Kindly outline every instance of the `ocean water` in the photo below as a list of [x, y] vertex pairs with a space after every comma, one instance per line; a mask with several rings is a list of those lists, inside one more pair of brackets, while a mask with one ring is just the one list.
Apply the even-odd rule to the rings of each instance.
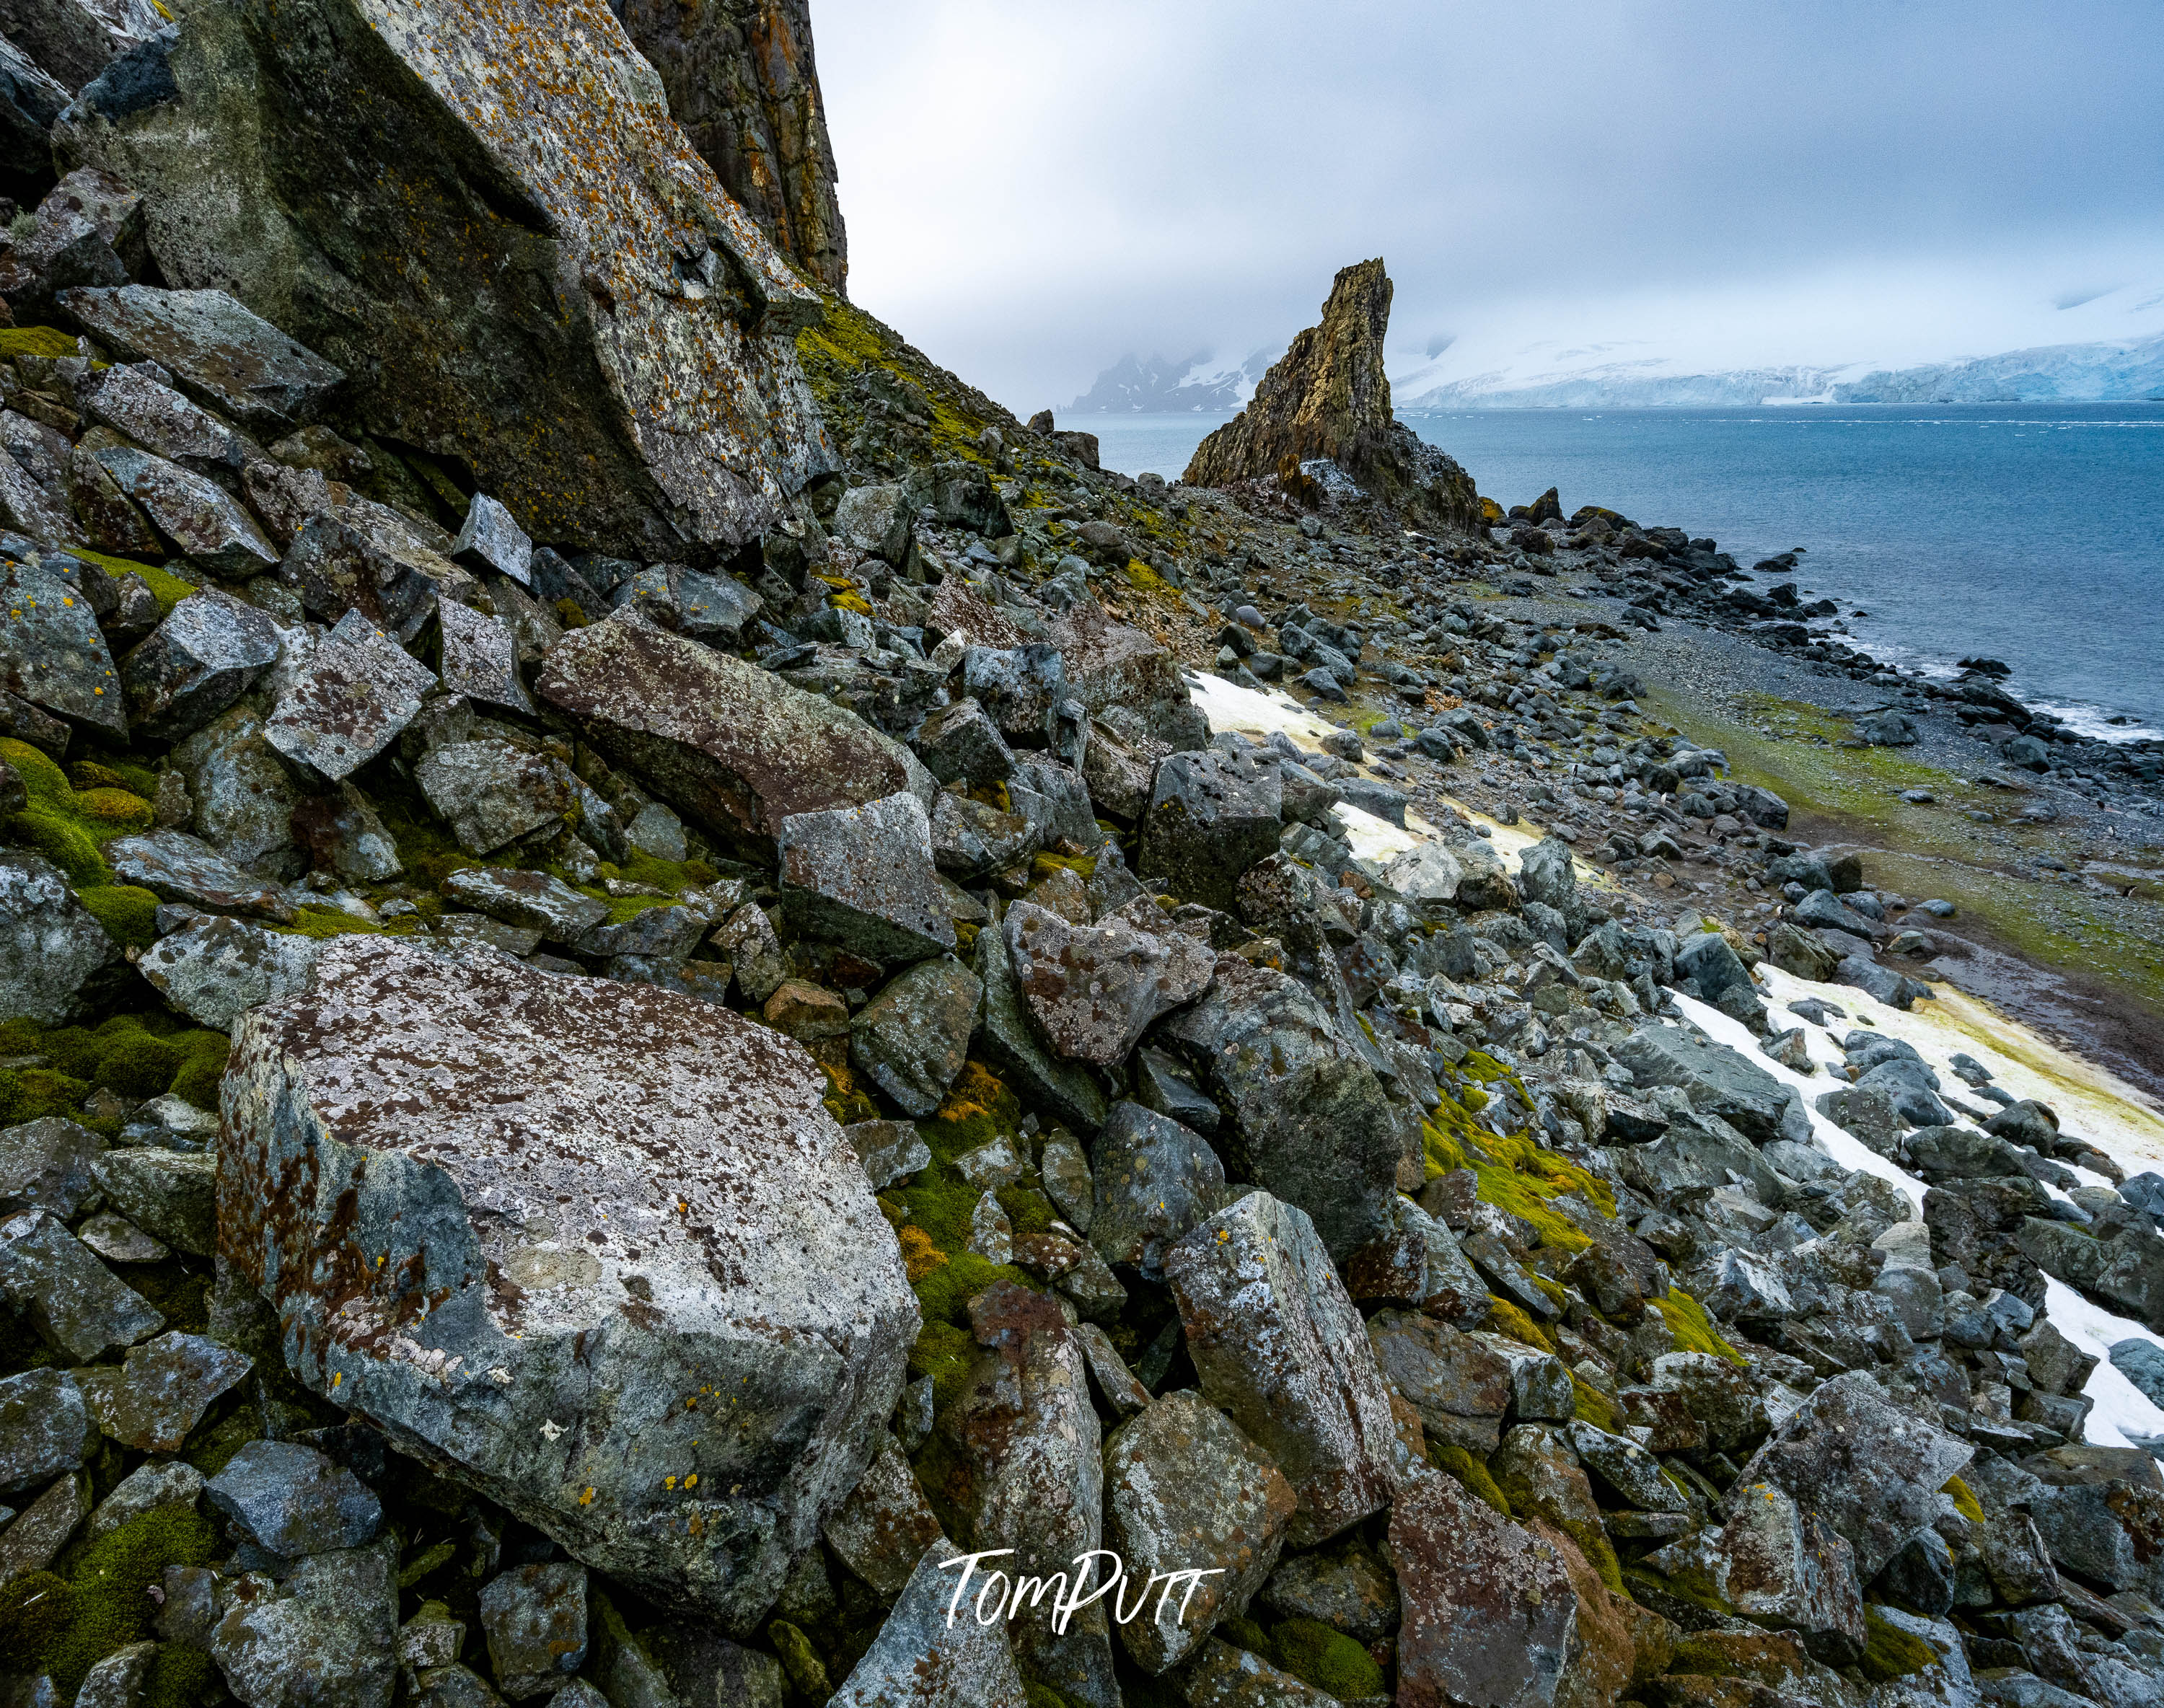
[[[2164, 403], [2065, 405], [1833, 406], [1705, 409], [1472, 411], [1421, 415], [1409, 424], [1468, 466], [1482, 492], [1508, 507], [1557, 486], [1566, 513], [1589, 502], [1715, 539], [1743, 565], [1799, 546], [1799, 587], [1840, 602], [1857, 644], [1886, 660], [1949, 674], [1962, 655], [1997, 657], [2012, 666], [2011, 691], [2090, 733], [2117, 738], [2164, 732]], [[1106, 466], [1177, 476], [1195, 444], [1227, 415], [1079, 416], [1067, 423], [1099, 433]]]

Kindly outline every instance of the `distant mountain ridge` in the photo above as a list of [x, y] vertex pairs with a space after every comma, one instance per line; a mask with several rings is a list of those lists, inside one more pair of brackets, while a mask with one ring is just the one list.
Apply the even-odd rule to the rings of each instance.
[[1888, 371], [1876, 371], [1835, 387], [1835, 401], [1843, 402], [1941, 402], [2164, 401], [2164, 335], [2121, 343], [2082, 344], [2031, 348], [1983, 358]]
[[1258, 350], [1236, 364], [1215, 363], [1207, 350], [1177, 362], [1155, 354], [1145, 361], [1130, 353], [1102, 371], [1090, 389], [1068, 406], [1068, 413], [1174, 413], [1236, 410], [1245, 406], [1274, 356], [1269, 350]]

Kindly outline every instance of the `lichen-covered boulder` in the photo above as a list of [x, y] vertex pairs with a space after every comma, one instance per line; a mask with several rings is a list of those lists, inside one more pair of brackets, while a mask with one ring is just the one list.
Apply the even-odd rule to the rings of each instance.
[[1390, 1452], [1395, 1436], [1389, 1396], [1358, 1311], [1348, 1299], [1308, 1217], [1300, 1209], [1256, 1190], [1200, 1223], [1167, 1252], [1163, 1264], [1203, 1392], [1271, 1457], [1292, 1484], [1300, 1501], [1287, 1537], [1297, 1548], [1324, 1541], [1384, 1506], [1391, 1496]]
[[[0, 544], [0, 689], [66, 719], [124, 737], [129, 717], [115, 662], [93, 612], [81, 578], [87, 574], [102, 574], [58, 551], [40, 551], [18, 539]], [[34, 493], [37, 489], [11, 457], [8, 469]]]
[[1142, 827], [1138, 870], [1144, 875], [1164, 878], [1177, 897], [1224, 911], [1233, 910], [1239, 880], [1249, 868], [1277, 852], [1283, 810], [1284, 783], [1274, 756], [1211, 750], [1174, 754], [1158, 765]]
[[915, 960], [956, 947], [953, 923], [935, 868], [928, 817], [920, 799], [906, 790], [859, 806], [790, 815], [777, 827], [783, 910], [800, 932], [879, 961]]
[[671, 118], [661, 82], [601, 0], [523, 0], [480, 9], [428, 0], [307, 0], [299, 8], [251, 1], [190, 15], [129, 84], [80, 101], [61, 124], [60, 150], [104, 166], [144, 194], [150, 250], [169, 285], [222, 290], [349, 374], [353, 403], [373, 427], [411, 444], [455, 444], [481, 483], [533, 534], [662, 559], [764, 534], [834, 458], [794, 356], [793, 333], [821, 313], [820, 303], [722, 186]]
[[[1207, 945], [1180, 932], [1151, 932], [1123, 912], [1094, 924], [1079, 924], [1025, 900], [1009, 907], [1001, 926], [1017, 987], [1039, 1031], [1058, 1055], [1111, 1069], [1123, 1062], [1149, 1026], [1164, 1013], [1200, 996], [1213, 978], [1216, 958]], [[1163, 919], [1153, 901], [1137, 905], [1154, 922]]]
[[789, 1564], [864, 1472], [900, 1389], [920, 1321], [896, 1243], [847, 1140], [819, 1102], [825, 1082], [796, 1044], [726, 1010], [649, 986], [553, 977], [475, 945], [433, 953], [393, 940], [348, 938], [324, 948], [313, 992], [254, 1012], [240, 1023], [224, 1088], [219, 1188], [220, 1252], [277, 1310], [290, 1364], [302, 1380], [643, 1594], [749, 1631], [773, 1601]]
[[841, 708], [789, 685], [769, 672], [633, 616], [620, 616], [569, 634], [549, 653], [535, 686], [542, 700], [572, 717], [610, 762], [630, 767], [670, 805], [705, 829], [724, 837], [772, 840], [785, 816], [866, 803], [906, 789], [929, 805], [932, 780], [904, 747]]
[[[423, 696], [436, 684], [436, 676], [359, 610], [349, 610], [319, 642], [282, 688], [265, 727], [265, 738], [302, 775], [339, 783], [382, 751], [420, 712]], [[444, 619], [446, 656], [454, 652], [454, 619]]]
[[170, 1006], [205, 1026], [223, 1030], [247, 1010], [305, 989], [319, 947], [318, 941], [298, 934], [281, 933], [242, 920], [213, 916], [201, 917], [159, 939], [139, 958], [139, 970]]
[[221, 591], [202, 591], [183, 597], [150, 637], [131, 651], [123, 664], [121, 680], [126, 691], [129, 717], [139, 733], [163, 739], [178, 739], [203, 727], [249, 690], [278, 659], [281, 644], [280, 628], [267, 614]]
[[65, 293], [62, 305], [98, 339], [131, 362], [155, 361], [172, 374], [181, 387], [254, 431], [281, 431], [313, 418], [323, 398], [343, 381], [343, 372], [287, 337], [222, 290], [176, 291], [133, 283], [118, 287], [81, 287]]

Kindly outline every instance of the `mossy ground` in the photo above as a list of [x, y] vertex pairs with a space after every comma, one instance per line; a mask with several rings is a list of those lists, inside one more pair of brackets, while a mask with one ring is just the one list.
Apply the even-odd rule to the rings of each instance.
[[1384, 1674], [1365, 1648], [1355, 1640], [1317, 1621], [1300, 1616], [1279, 1622], [1270, 1630], [1271, 1652], [1279, 1669], [1340, 1701], [1384, 1694]]
[[[149, 1594], [169, 1567], [207, 1565], [220, 1552], [215, 1528], [190, 1506], [169, 1506], [150, 1511], [56, 1563], [62, 1569], [30, 1574], [0, 1589], [0, 1651], [13, 1669], [50, 1674], [62, 1700], [71, 1700], [84, 1676], [97, 1661], [124, 1646], [150, 1637], [158, 1604]], [[142, 1700], [144, 1708], [175, 1708], [192, 1701], [214, 1678], [208, 1654], [170, 1646], [162, 1651]]]
[[[1647, 702], [1695, 741], [1725, 751], [1737, 780], [1773, 789], [1791, 805], [1793, 833], [1820, 841], [1852, 839], [1876, 845], [1867, 875], [1873, 886], [1915, 898], [1941, 897], [2005, 947], [2043, 967], [2072, 969], [2155, 1015], [2164, 1016], [2164, 886], [2131, 870], [2111, 885], [2134, 893], [2109, 896], [2034, 868], [2037, 857], [2055, 858], [2078, 873], [2086, 853], [2064, 825], [2018, 822], [2021, 797], [1909, 755], [1913, 750], [1839, 745], [1852, 738], [1851, 722], [1807, 702], [1760, 694], [1741, 696], [1730, 708], [1717, 708], [1656, 688]], [[1904, 802], [1902, 790], [1927, 788], [1936, 798], [1929, 806]], [[1967, 815], [1988, 812], [1995, 822], [1978, 824]]]
[[160, 1010], [113, 1016], [93, 1027], [47, 1027], [24, 1017], [0, 1024], [0, 1059], [44, 1056], [45, 1065], [0, 1070], [0, 1127], [51, 1114], [75, 1115], [92, 1091], [101, 1087], [134, 1102], [169, 1092], [207, 1112], [215, 1112], [228, 1048], [228, 1037]]

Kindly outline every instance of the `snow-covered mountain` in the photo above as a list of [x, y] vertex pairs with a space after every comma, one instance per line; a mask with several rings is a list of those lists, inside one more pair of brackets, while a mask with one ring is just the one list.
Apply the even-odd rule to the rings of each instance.
[[1217, 361], [1206, 351], [1177, 362], [1156, 355], [1144, 361], [1130, 354], [1100, 372], [1090, 391], [1075, 399], [1064, 413], [1169, 413], [1237, 410], [1244, 406], [1277, 353], [1263, 349], [1232, 365]]
[[1563, 369], [1531, 372], [1502, 368], [1423, 384], [1421, 373], [1392, 383], [1397, 408], [1413, 413], [1470, 408], [1699, 407], [1736, 406], [1825, 399], [1839, 371], [1807, 365], [1714, 371], [1694, 371], [1669, 358], [1649, 358], [1599, 364], [1573, 371]]

